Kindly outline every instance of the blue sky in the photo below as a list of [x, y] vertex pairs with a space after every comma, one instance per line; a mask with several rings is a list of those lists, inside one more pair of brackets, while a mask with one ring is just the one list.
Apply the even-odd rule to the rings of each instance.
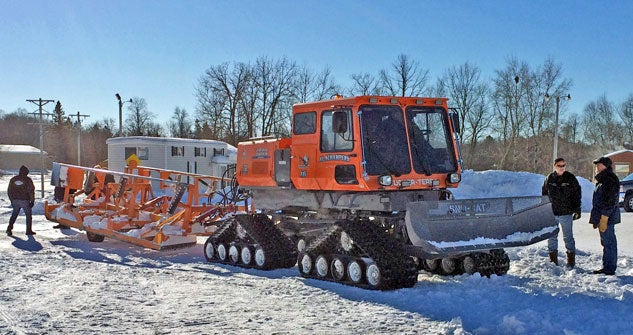
[[[562, 64], [565, 77], [572, 79], [571, 100], [566, 107], [567, 112], [581, 113], [586, 104], [604, 94], [614, 103], [621, 103], [633, 90], [633, 1], [282, 1], [69, 1], [2, 0], [0, 15], [0, 108], [9, 113], [21, 107], [33, 112], [37, 107], [25, 100], [38, 98], [60, 100], [67, 114], [90, 114], [84, 122], [91, 123], [108, 117], [118, 120], [117, 91], [124, 98], [143, 97], [159, 122], [164, 123], [171, 117], [177, 106], [193, 114], [196, 106], [194, 91], [199, 79], [210, 66], [236, 61], [251, 62], [262, 56], [277, 59], [285, 56], [301, 65], [306, 65], [317, 71], [330, 66], [336, 81], [346, 86], [350, 85], [350, 75], [364, 72], [375, 74], [393, 62], [400, 53], [406, 54], [428, 70], [432, 84], [447, 68], [469, 62], [481, 67], [483, 78], [491, 78], [496, 70], [504, 68], [508, 59], [515, 57], [533, 67], [541, 65], [549, 57]], [[51, 112], [55, 104], [48, 104], [47, 109]]]

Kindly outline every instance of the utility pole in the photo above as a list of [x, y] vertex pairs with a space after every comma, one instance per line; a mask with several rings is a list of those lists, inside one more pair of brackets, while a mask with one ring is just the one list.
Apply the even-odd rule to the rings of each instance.
[[41, 198], [44, 198], [44, 175], [45, 163], [43, 147], [44, 138], [43, 135], [43, 116], [51, 116], [54, 114], [48, 113], [43, 113], [43, 106], [50, 102], [54, 102], [54, 100], [44, 100], [40, 98], [38, 99], [27, 99], [26, 101], [38, 105], [38, 112], [29, 113], [35, 115], [39, 114], [39, 123], [38, 121], [39, 127], [40, 145], [41, 166], [40, 170], [41, 178]]
[[81, 164], [81, 158], [80, 160], [81, 154], [81, 117], [86, 118], [90, 116], [91, 115], [83, 115], [78, 111], [76, 115], [69, 116], [69, 118], [74, 117], [78, 118], [77, 119], [78, 130], [77, 143], [77, 160], [78, 158], [77, 165], [80, 166]]

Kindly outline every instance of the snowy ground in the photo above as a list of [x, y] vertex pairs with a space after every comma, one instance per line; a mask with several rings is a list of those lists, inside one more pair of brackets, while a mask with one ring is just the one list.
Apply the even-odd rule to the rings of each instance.
[[[332, 283], [301, 278], [296, 268], [263, 272], [207, 263], [202, 252], [203, 238], [196, 247], [171, 251], [153, 251], [110, 239], [102, 243], [90, 243], [83, 232], [74, 230], [58, 231], [43, 217], [43, 205], [40, 198], [34, 208], [34, 228], [36, 236], [26, 237], [23, 214], [17, 221], [12, 238], [4, 235], [10, 213], [10, 205], [6, 193], [9, 176], [2, 176], [0, 183], [0, 334], [567, 334], [633, 334], [633, 213], [623, 213], [623, 222], [615, 227], [620, 249], [617, 276], [592, 275], [590, 271], [600, 267], [601, 250], [598, 234], [587, 222], [593, 185], [583, 179], [583, 217], [574, 224], [578, 252], [577, 268], [571, 270], [548, 263], [545, 241], [529, 247], [507, 249], [512, 262], [508, 275], [488, 278], [472, 275], [445, 277], [421, 272], [414, 288], [386, 292], [365, 290]], [[457, 198], [539, 194], [543, 176], [498, 171], [478, 172], [466, 171], [461, 189], [455, 192]], [[40, 188], [39, 175], [32, 174], [36, 188]], [[50, 189], [46, 191], [46, 198], [52, 197]], [[560, 236], [561, 254], [565, 253]]]

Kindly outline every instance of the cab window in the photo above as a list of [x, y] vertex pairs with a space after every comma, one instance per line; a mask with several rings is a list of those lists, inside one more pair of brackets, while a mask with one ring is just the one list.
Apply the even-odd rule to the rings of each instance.
[[312, 134], [316, 133], [316, 112], [308, 112], [306, 113], [299, 113], [294, 115], [293, 122], [293, 132], [295, 135]]
[[[353, 148], [353, 139], [351, 109], [338, 109], [336, 110], [327, 110], [322, 113], [321, 128], [321, 140], [320, 147], [322, 152], [351, 151]], [[334, 112], [342, 112], [346, 114], [347, 118], [347, 126], [344, 132], [340, 132], [333, 128], [332, 119]]]

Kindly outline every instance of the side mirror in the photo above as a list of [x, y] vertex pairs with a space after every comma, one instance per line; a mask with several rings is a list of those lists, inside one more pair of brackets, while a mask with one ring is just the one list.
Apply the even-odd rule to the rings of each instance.
[[333, 133], [342, 134], [347, 132], [348, 128], [348, 115], [346, 112], [342, 111], [335, 111], [332, 115], [332, 131]]
[[459, 133], [460, 133], [461, 126], [460, 125], [459, 113], [455, 109], [451, 108], [451, 112], [449, 113], [450, 117], [454, 132]]

